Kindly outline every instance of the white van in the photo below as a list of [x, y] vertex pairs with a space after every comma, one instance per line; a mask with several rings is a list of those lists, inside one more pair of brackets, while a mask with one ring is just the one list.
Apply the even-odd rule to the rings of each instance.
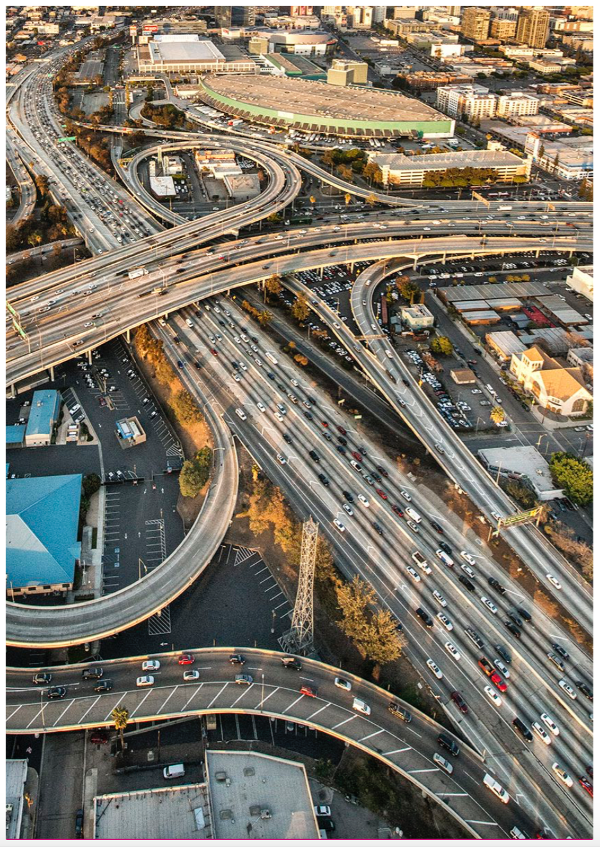
[[236, 413], [241, 420], [246, 421], [247, 417], [243, 410], [239, 408], [236, 408]]
[[418, 524], [421, 522], [421, 518], [419, 514], [411, 507], [407, 507], [405, 510], [406, 514], [416, 523]]
[[483, 784], [495, 794], [502, 802], [506, 804], [509, 802], [510, 798], [505, 789], [489, 774], [485, 774], [483, 780]]
[[278, 362], [277, 358], [275, 357], [271, 351], [266, 351], [266, 356], [273, 364], [277, 364]]
[[354, 698], [352, 707], [353, 709], [366, 715], [371, 715], [371, 709], [361, 698]]
[[527, 835], [517, 827], [513, 827], [509, 833], [511, 838], [517, 840], [528, 840], [529, 836]]
[[445, 565], [449, 567], [453, 567], [454, 563], [453, 559], [449, 556], [442, 550], [436, 550], [436, 555]]
[[163, 769], [163, 777], [166, 779], [173, 779], [181, 777], [185, 775], [185, 769], [183, 763], [179, 763], [168, 766]]

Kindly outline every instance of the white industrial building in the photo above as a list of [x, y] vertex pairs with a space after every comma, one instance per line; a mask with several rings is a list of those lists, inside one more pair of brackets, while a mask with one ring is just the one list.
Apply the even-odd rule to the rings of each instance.
[[552, 479], [548, 462], [536, 448], [532, 446], [525, 447], [493, 448], [479, 450], [478, 455], [490, 473], [521, 482], [530, 487], [539, 501], [546, 501], [563, 497], [564, 493], [563, 489], [556, 487]]

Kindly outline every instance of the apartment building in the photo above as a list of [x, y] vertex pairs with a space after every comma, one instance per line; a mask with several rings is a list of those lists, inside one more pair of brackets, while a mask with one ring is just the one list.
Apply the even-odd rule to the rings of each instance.
[[493, 118], [496, 113], [496, 95], [489, 92], [487, 88], [479, 85], [465, 85], [463, 86], [444, 86], [437, 89], [436, 108], [454, 117], [465, 115], [471, 120], [477, 119], [482, 120]]
[[531, 115], [537, 115], [539, 111], [539, 99], [533, 95], [518, 91], [505, 95], [497, 96], [496, 112], [497, 116], [507, 118], [516, 116]]
[[463, 12], [461, 22], [461, 31], [465, 38], [475, 41], [485, 41], [488, 37], [490, 26], [491, 13], [489, 9], [474, 7], [468, 7]]
[[526, 44], [532, 47], [537, 47], [541, 48], [545, 47], [549, 34], [550, 16], [550, 12], [544, 8], [526, 7], [521, 10], [517, 21], [516, 35], [515, 37], [517, 42]]
[[490, 37], [503, 41], [514, 37], [516, 32], [516, 20], [512, 20], [495, 18], [491, 21], [490, 30]]

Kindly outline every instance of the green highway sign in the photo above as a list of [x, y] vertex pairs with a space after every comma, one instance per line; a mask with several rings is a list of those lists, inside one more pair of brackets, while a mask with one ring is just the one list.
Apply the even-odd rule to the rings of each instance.
[[58, 141], [59, 143], [67, 141], [74, 141], [76, 140], [76, 136], [70, 136], [68, 137], [62, 137], [58, 138]]

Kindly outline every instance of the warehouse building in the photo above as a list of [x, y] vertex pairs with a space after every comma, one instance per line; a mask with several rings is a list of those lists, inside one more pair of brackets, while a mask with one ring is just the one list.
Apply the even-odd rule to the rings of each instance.
[[478, 454], [485, 466], [492, 475], [499, 475], [506, 478], [518, 480], [532, 489], [537, 499], [541, 501], [546, 501], [563, 497], [564, 493], [563, 489], [557, 488], [553, 482], [548, 463], [535, 447], [531, 446], [524, 447], [492, 448], [479, 450]]
[[333, 86], [317, 81], [257, 76], [250, 78], [242, 76], [214, 76], [200, 80], [200, 97], [204, 102], [217, 109], [248, 121], [272, 126], [352, 138], [363, 137], [414, 137], [421, 132], [424, 137], [438, 138], [453, 137], [454, 121], [418, 100], [408, 98], [398, 93], [368, 88]]
[[435, 326], [435, 319], [433, 314], [426, 306], [419, 304], [401, 308], [401, 319], [403, 324], [413, 331], [417, 331]]
[[82, 480], [81, 474], [59, 476], [33, 477], [6, 480], [6, 556], [7, 592], [10, 597], [69, 590], [73, 585], [76, 561], [80, 558], [81, 543], [77, 540]]
[[236, 45], [220, 45], [219, 49], [209, 39], [201, 38], [196, 34], [173, 34], [171, 35], [159, 35], [138, 47], [138, 71], [145, 73], [154, 73], [158, 72], [187, 74], [194, 73], [258, 73], [258, 66], [254, 60], [245, 54]]
[[578, 293], [582, 294], [589, 300], [593, 302], [593, 266], [582, 266], [574, 267], [571, 276], [567, 277], [566, 284]]
[[467, 168], [479, 170], [492, 170], [499, 182], [510, 182], [516, 177], [530, 178], [531, 160], [521, 158], [507, 151], [477, 150], [470, 150], [462, 152], [452, 152], [419, 156], [408, 156], [401, 154], [392, 154], [370, 153], [368, 158], [380, 167], [384, 185], [420, 187], [430, 174], [442, 172], [452, 169], [463, 170]]
[[25, 432], [25, 447], [47, 446], [51, 444], [55, 424], [57, 424], [60, 407], [60, 396], [57, 390], [39, 390], [34, 392], [28, 421]]
[[513, 354], [518, 354], [523, 352], [527, 347], [513, 331], [496, 331], [491, 333], [487, 333], [485, 337], [485, 342], [492, 353], [499, 361], [504, 363], [509, 362]]

